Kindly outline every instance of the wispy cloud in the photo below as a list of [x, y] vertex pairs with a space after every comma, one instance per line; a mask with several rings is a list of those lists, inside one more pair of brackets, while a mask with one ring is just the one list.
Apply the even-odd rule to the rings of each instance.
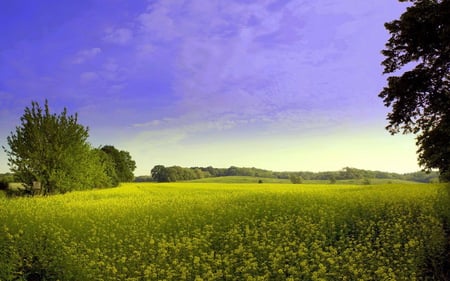
[[130, 42], [133, 38], [133, 33], [130, 29], [126, 28], [119, 28], [115, 29], [107, 29], [106, 34], [103, 39], [107, 42], [122, 45], [124, 45]]
[[86, 84], [94, 81], [98, 79], [99, 77], [99, 75], [95, 72], [84, 72], [80, 74], [80, 80], [81, 84]]
[[[170, 80], [165, 81], [164, 94], [172, 96], [170, 106], [158, 109], [159, 118], [135, 122], [134, 127], [149, 131], [167, 129], [184, 132], [179, 140], [202, 131], [213, 131], [218, 128], [210, 124], [224, 123], [223, 129], [227, 130], [248, 124], [258, 124], [270, 132], [274, 128], [322, 128], [345, 122], [362, 113], [358, 106], [363, 101], [360, 96], [367, 93], [366, 85], [374, 86], [369, 73], [363, 73], [358, 69], [369, 63], [364, 58], [372, 48], [365, 46], [363, 38], [355, 45], [347, 42], [348, 37], [362, 37], [367, 31], [367, 25], [360, 16], [362, 12], [369, 18], [377, 15], [370, 4], [361, 10], [346, 4], [338, 5], [332, 1], [309, 2], [305, 1], [258, 1], [258, 3], [214, 0], [210, 1], [192, 1], [188, 6], [182, 1], [154, 1], [133, 20], [106, 32], [105, 38], [115, 38], [119, 41], [133, 40], [133, 54], [109, 59], [98, 73], [106, 80], [122, 84], [116, 91], [127, 90], [134, 82], [149, 86], [148, 96], [151, 101], [155, 86], [160, 84], [158, 73], [170, 67]], [[367, 84], [355, 83], [354, 79], [367, 80]]]
[[75, 64], [81, 64], [89, 60], [94, 58], [103, 52], [102, 51], [100, 48], [96, 47], [95, 48], [87, 49], [82, 50], [76, 53], [72, 61]]
[[[8, 44], [14, 47], [0, 53], [0, 107], [8, 107], [7, 113], [1, 110], [3, 124], [12, 124], [10, 110], [16, 111], [15, 120], [31, 99], [50, 97], [61, 105], [70, 105], [91, 128], [93, 133], [101, 131], [108, 142], [113, 137], [130, 144], [129, 149], [148, 163], [149, 159], [177, 159], [173, 164], [180, 164], [178, 155], [183, 154], [187, 162], [203, 151], [213, 154], [215, 159], [238, 158], [247, 153], [267, 156], [275, 162], [280, 158], [290, 158], [279, 145], [301, 147], [303, 138], [319, 139], [347, 127], [360, 128], [376, 119], [382, 130], [386, 110], [377, 96], [385, 82], [382, 75], [380, 50], [388, 37], [382, 23], [399, 16], [402, 9], [392, 1], [278, 0], [241, 1], [233, 0], [154, 0], [148, 1], [113, 1], [106, 11], [101, 1], [94, 1], [89, 5], [80, 5], [71, 16], [50, 30], [36, 17], [30, 21], [37, 24], [37, 29], [47, 32]], [[279, 147], [279, 156], [270, 156], [268, 152], [275, 146]], [[322, 143], [313, 148], [321, 150], [320, 145], [328, 145], [325, 137]], [[226, 148], [238, 151], [230, 157]], [[194, 148], [192, 152], [184, 154], [184, 148]], [[152, 149], [158, 149], [158, 158], [152, 154]], [[285, 145], [282, 141], [289, 138], [293, 140]], [[263, 139], [266, 144], [256, 149]], [[292, 154], [301, 157], [292, 147]], [[207, 154], [203, 159], [210, 161]]]

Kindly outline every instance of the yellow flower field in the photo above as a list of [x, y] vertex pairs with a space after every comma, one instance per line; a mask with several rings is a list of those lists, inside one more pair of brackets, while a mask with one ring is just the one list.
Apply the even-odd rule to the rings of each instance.
[[78, 192], [48, 197], [0, 199], [0, 280], [432, 280], [443, 271], [442, 257], [446, 254], [447, 241], [444, 231], [444, 218], [447, 211], [443, 185], [427, 185], [423, 184], [401, 185], [396, 184], [356, 186], [340, 185], [246, 184], [184, 183], [134, 183], [122, 185], [118, 188]]

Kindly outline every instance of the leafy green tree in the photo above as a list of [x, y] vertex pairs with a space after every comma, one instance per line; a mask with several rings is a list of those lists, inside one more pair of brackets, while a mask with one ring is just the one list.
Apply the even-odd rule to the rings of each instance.
[[178, 166], [172, 166], [167, 168], [168, 181], [171, 182], [176, 182], [177, 180], [181, 180], [183, 179], [182, 172], [182, 168]]
[[154, 180], [158, 182], [167, 182], [169, 181], [169, 177], [167, 168], [165, 166], [161, 165], [157, 165], [153, 167], [151, 171], [151, 175]]
[[124, 182], [129, 182], [133, 181], [134, 177], [134, 171], [136, 168], [136, 163], [132, 158], [129, 152], [127, 151], [121, 150], [120, 153], [123, 165], [122, 167], [122, 171], [119, 175], [119, 178]]
[[450, 180], [450, 0], [408, 0], [413, 4], [398, 19], [385, 24], [386, 29], [390, 32], [391, 36], [386, 45], [386, 49], [381, 52], [386, 57], [382, 63], [385, 74], [396, 74], [402, 70], [402, 75], [388, 77], [388, 84], [379, 95], [387, 107], [392, 107], [392, 112], [388, 114], [389, 124], [386, 128], [393, 134], [401, 132], [417, 134], [417, 140], [419, 164], [427, 170], [438, 169], [443, 180]]
[[176, 166], [166, 167], [162, 165], [157, 165], [151, 170], [151, 174], [154, 181], [161, 182], [171, 182], [191, 180], [203, 178], [205, 176], [205, 172], [198, 168], [185, 168], [180, 166]]
[[290, 179], [291, 183], [295, 184], [299, 184], [303, 183], [303, 178], [300, 176], [295, 174], [291, 174], [290, 177]]
[[[39, 193], [43, 194], [62, 193], [73, 190], [85, 189], [102, 186], [107, 180], [98, 156], [91, 148], [87, 141], [88, 135], [88, 128], [78, 124], [77, 114], [73, 115], [68, 115], [66, 107], [60, 114], [51, 114], [47, 99], [43, 109], [38, 103], [33, 101], [30, 107], [26, 107], [24, 114], [20, 119], [22, 124], [16, 127], [16, 131], [6, 138], [10, 151], [3, 147], [8, 157], [8, 163], [17, 180], [23, 183], [26, 189], [31, 193]], [[41, 189], [33, 191], [33, 182], [39, 182]]]
[[102, 165], [106, 175], [108, 178], [108, 182], [106, 186], [110, 186], [114, 187], [118, 186], [120, 182], [118, 176], [116, 172], [116, 166], [113, 157], [107, 153], [102, 150], [97, 148], [95, 150], [97, 154]]
[[331, 184], [336, 184], [337, 181], [335, 175], [331, 175], [329, 178], [330, 185]]
[[238, 176], [239, 174], [239, 168], [234, 166], [230, 166], [227, 170], [226, 172], [226, 176]]
[[133, 181], [134, 177], [133, 173], [136, 167], [136, 163], [132, 159], [131, 155], [126, 151], [116, 149], [113, 145], [107, 145], [102, 147], [101, 146], [101, 150], [107, 154], [110, 158], [114, 164], [115, 173], [109, 170], [109, 174], [112, 178], [114, 182], [129, 182]]

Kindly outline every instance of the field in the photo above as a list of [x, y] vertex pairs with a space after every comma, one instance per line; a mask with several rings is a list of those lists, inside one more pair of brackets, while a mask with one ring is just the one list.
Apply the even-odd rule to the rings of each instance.
[[[263, 183], [283, 183], [288, 184], [292, 182], [288, 179], [269, 178], [249, 176], [224, 176], [220, 177], [210, 177], [187, 181], [193, 183], [232, 183], [236, 184], [245, 183], [258, 183], [260, 180]], [[368, 179], [370, 184], [418, 184], [418, 182], [409, 181], [405, 180], [393, 179]], [[337, 180], [336, 184], [354, 185], [367, 184], [366, 179], [351, 179], [347, 180]], [[325, 185], [330, 183], [330, 180], [303, 180], [303, 184], [320, 184]]]
[[418, 184], [344, 185], [321, 185], [196, 183], [135, 183], [122, 185], [118, 188], [79, 192], [49, 197], [0, 199], [0, 280], [443, 280], [448, 243], [445, 233], [444, 219], [448, 214], [448, 196], [443, 185]]
[[257, 182], [261, 181], [264, 183], [290, 183], [290, 180], [288, 179], [266, 178], [262, 177], [244, 176], [224, 176], [220, 177], [209, 177], [188, 181], [191, 183], [232, 183], [234, 184], [239, 183], [237, 184], [246, 183], [259, 183]]

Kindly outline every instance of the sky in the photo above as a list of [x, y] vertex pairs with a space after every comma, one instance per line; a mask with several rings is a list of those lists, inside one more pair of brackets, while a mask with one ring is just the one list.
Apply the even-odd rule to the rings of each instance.
[[[65, 106], [70, 114], [78, 113], [79, 123], [89, 128], [91, 146], [113, 145], [120, 150], [128, 151], [137, 164], [135, 175], [148, 175], [153, 166], [160, 164], [167, 166], [255, 167], [277, 171], [335, 171], [347, 167], [405, 173], [419, 170], [414, 135], [390, 135], [385, 129], [388, 111], [378, 94], [386, 84], [386, 77], [383, 73], [381, 52], [389, 36], [383, 23], [396, 19], [404, 12], [407, 4], [392, 0], [314, 0], [152, 0], [92, 0], [74, 1], [44, 0], [38, 1], [16, 0], [1, 0], [0, 6], [0, 145], [7, 147], [6, 139], [20, 123], [20, 118], [32, 100], [43, 104], [47, 98], [52, 112], [60, 113]], [[0, 153], [0, 173], [9, 171], [6, 154], [2, 149]]]

